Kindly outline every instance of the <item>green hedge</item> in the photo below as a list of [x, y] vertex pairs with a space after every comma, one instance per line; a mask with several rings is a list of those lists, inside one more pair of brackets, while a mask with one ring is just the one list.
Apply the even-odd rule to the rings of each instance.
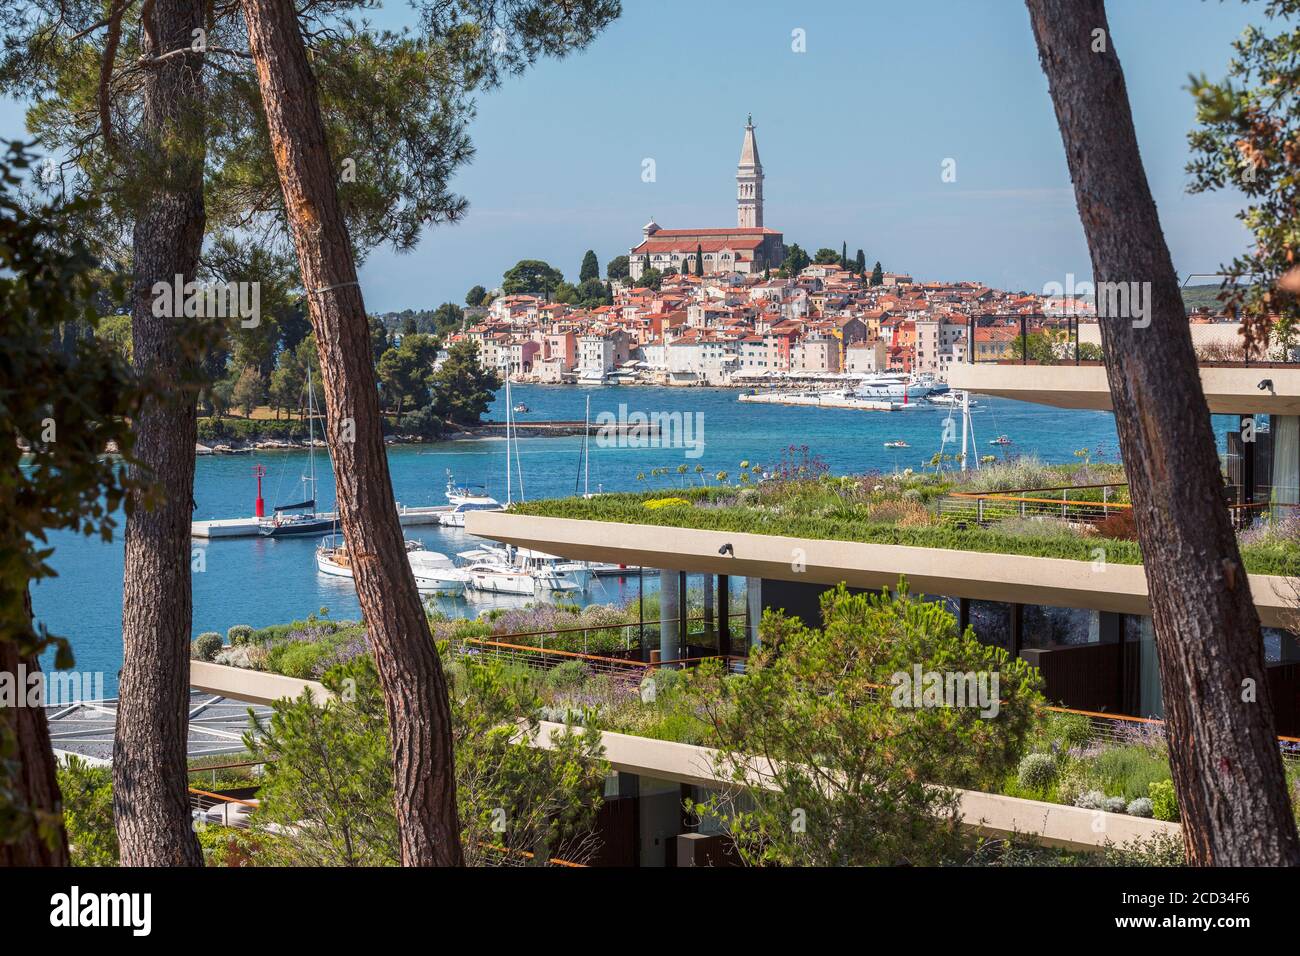
[[[715, 487], [652, 492], [607, 494], [587, 500], [571, 498], [539, 500], [512, 506], [511, 512], [527, 515], [772, 535], [1020, 555], [1094, 562], [1096, 549], [1103, 548], [1106, 562], [1136, 566], [1142, 563], [1140, 547], [1135, 541], [1095, 537], [1007, 535], [973, 525], [962, 528], [947, 524], [904, 527], [870, 521], [854, 507], [839, 509], [834, 516], [780, 513], [716, 501], [736, 496], [737, 489]], [[1241, 550], [1248, 572], [1300, 576], [1300, 547], [1271, 545], [1257, 547], [1247, 546]], [[691, 504], [658, 508], [645, 508], [645, 501], [670, 497], [686, 498]]]
[[699, 507], [699, 499], [717, 498], [716, 488], [697, 495], [688, 490], [674, 494], [697, 500], [689, 507], [646, 508], [642, 501], [663, 495], [618, 494], [589, 499], [549, 499], [513, 505], [512, 512], [530, 515], [809, 538], [1024, 555], [1093, 561], [1093, 549], [1104, 546], [1108, 562], [1123, 564], [1141, 564], [1141, 558], [1137, 543], [1113, 539], [1007, 536], [982, 528], [941, 525], [903, 527], [871, 522], [854, 515], [853, 509], [842, 509], [836, 517], [822, 517], [803, 514], [783, 515], [737, 506]]
[[226, 417], [219, 419], [205, 417], [198, 420], [198, 440], [236, 440], [241, 441], [278, 440], [295, 440], [308, 438], [308, 422], [297, 420], [249, 419]]

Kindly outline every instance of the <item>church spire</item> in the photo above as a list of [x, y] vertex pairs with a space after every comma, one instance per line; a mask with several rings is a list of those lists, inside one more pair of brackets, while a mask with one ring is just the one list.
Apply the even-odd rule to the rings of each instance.
[[737, 175], [737, 220], [739, 228], [761, 228], [763, 224], [763, 198], [762, 193], [763, 173], [755, 136], [755, 130], [751, 113], [747, 118]]

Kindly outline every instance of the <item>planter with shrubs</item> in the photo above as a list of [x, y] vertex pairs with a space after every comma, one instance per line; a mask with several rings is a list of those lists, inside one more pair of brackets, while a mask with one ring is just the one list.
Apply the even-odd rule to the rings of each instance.
[[224, 646], [223, 640], [220, 634], [216, 632], [204, 632], [192, 641], [191, 655], [193, 659], [205, 662], [213, 662]]

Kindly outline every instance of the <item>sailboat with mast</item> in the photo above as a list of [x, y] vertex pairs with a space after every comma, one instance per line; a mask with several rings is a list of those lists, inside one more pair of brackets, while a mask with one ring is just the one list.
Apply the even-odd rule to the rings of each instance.
[[[525, 549], [507, 547], [503, 553], [481, 549], [473, 554], [476, 559], [464, 569], [467, 577], [466, 586], [469, 590], [498, 594], [522, 595], [543, 598], [552, 593], [580, 590], [583, 585], [571, 575], [580, 569], [570, 564], [562, 564], [555, 556]], [[517, 474], [519, 484], [519, 500], [524, 501], [522, 465], [519, 455], [517, 433], [514, 427], [510, 376], [508, 371], [505, 380], [506, 432], [506, 501], [504, 507], [508, 509], [513, 502], [513, 483]]]
[[580, 447], [579, 466], [579, 473], [575, 480], [575, 496], [578, 492], [578, 481], [581, 480], [583, 499], [589, 499], [603, 492], [599, 491], [593, 494], [589, 488], [589, 468], [590, 460], [589, 456], [590, 434], [590, 396], [586, 396], [586, 402], [583, 439]]
[[[579, 472], [575, 479], [575, 496], [578, 492], [578, 483], [581, 482], [582, 494], [583, 499], [590, 499], [604, 493], [600, 490], [594, 493], [590, 491], [589, 482], [590, 410], [590, 396], [586, 396], [583, 442], [580, 449]], [[589, 576], [615, 576], [627, 573], [626, 566], [610, 562], [585, 562], [581, 565]]]
[[505, 506], [493, 497], [487, 494], [485, 486], [456, 485], [450, 470], [447, 471], [447, 484], [446, 497], [453, 506], [452, 510], [439, 516], [439, 524], [444, 527], [465, 528], [465, 514], [472, 511], [499, 511], [510, 504], [511, 479], [510, 470], [512, 419], [513, 411], [510, 400], [510, 381], [508, 372], [505, 383], [506, 399], [506, 467], [507, 501]]
[[959, 408], [961, 412], [960, 445], [960, 454], [955, 457], [959, 471], [978, 470], [980, 466], [978, 454], [973, 453], [977, 445], [974, 430], [974, 424], [970, 409], [975, 403], [971, 401], [969, 390], [951, 394], [955, 396], [953, 401], [944, 403], [948, 408], [939, 455], [940, 469], [944, 458], [944, 452], [951, 433], [955, 442], [955, 424], [953, 420], [953, 412]]
[[316, 478], [314, 466], [314, 455], [316, 444], [314, 433], [315, 407], [310, 364], [307, 373], [307, 413], [309, 428], [308, 461], [308, 473], [301, 476], [304, 489], [304, 501], [276, 506], [272, 517], [259, 522], [259, 534], [267, 537], [316, 536], [332, 533], [335, 519], [318, 515], [315, 510], [316, 504]]

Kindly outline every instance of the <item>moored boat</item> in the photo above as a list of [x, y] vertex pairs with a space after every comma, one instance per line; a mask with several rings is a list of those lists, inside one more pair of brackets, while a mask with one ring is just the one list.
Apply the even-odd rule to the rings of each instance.
[[[315, 413], [310, 366], [307, 371], [307, 411], [309, 430], [308, 459], [309, 473], [300, 477], [308, 497], [304, 501], [274, 507], [273, 518], [258, 520], [258, 531], [262, 536], [275, 538], [297, 536], [317, 536], [331, 533], [335, 528], [334, 519], [316, 515], [314, 453], [317, 443], [314, 437], [314, 421]], [[259, 501], [260, 497], [260, 480], [259, 476]]]
[[532, 567], [496, 562], [481, 562], [464, 569], [467, 576], [466, 586], [474, 590], [492, 593], [538, 596], [553, 592], [580, 591], [581, 585], [556, 569], [541, 567]]
[[421, 548], [409, 552], [408, 557], [415, 579], [418, 591], [430, 593], [457, 594], [463, 591], [469, 577], [463, 569], [457, 568], [452, 560], [442, 553]]
[[[464, 588], [467, 576], [447, 555], [425, 549], [422, 542], [408, 539], [405, 543], [408, 561], [413, 572], [418, 590], [431, 593], [460, 593]], [[318, 571], [325, 574], [350, 578], [354, 577], [352, 562], [346, 544], [341, 535], [334, 534], [324, 540], [315, 552]]]
[[465, 515], [472, 511], [502, 511], [502, 504], [489, 496], [481, 499], [458, 503], [451, 511], [439, 515], [439, 524], [444, 527], [452, 527], [463, 528], [465, 524]]

